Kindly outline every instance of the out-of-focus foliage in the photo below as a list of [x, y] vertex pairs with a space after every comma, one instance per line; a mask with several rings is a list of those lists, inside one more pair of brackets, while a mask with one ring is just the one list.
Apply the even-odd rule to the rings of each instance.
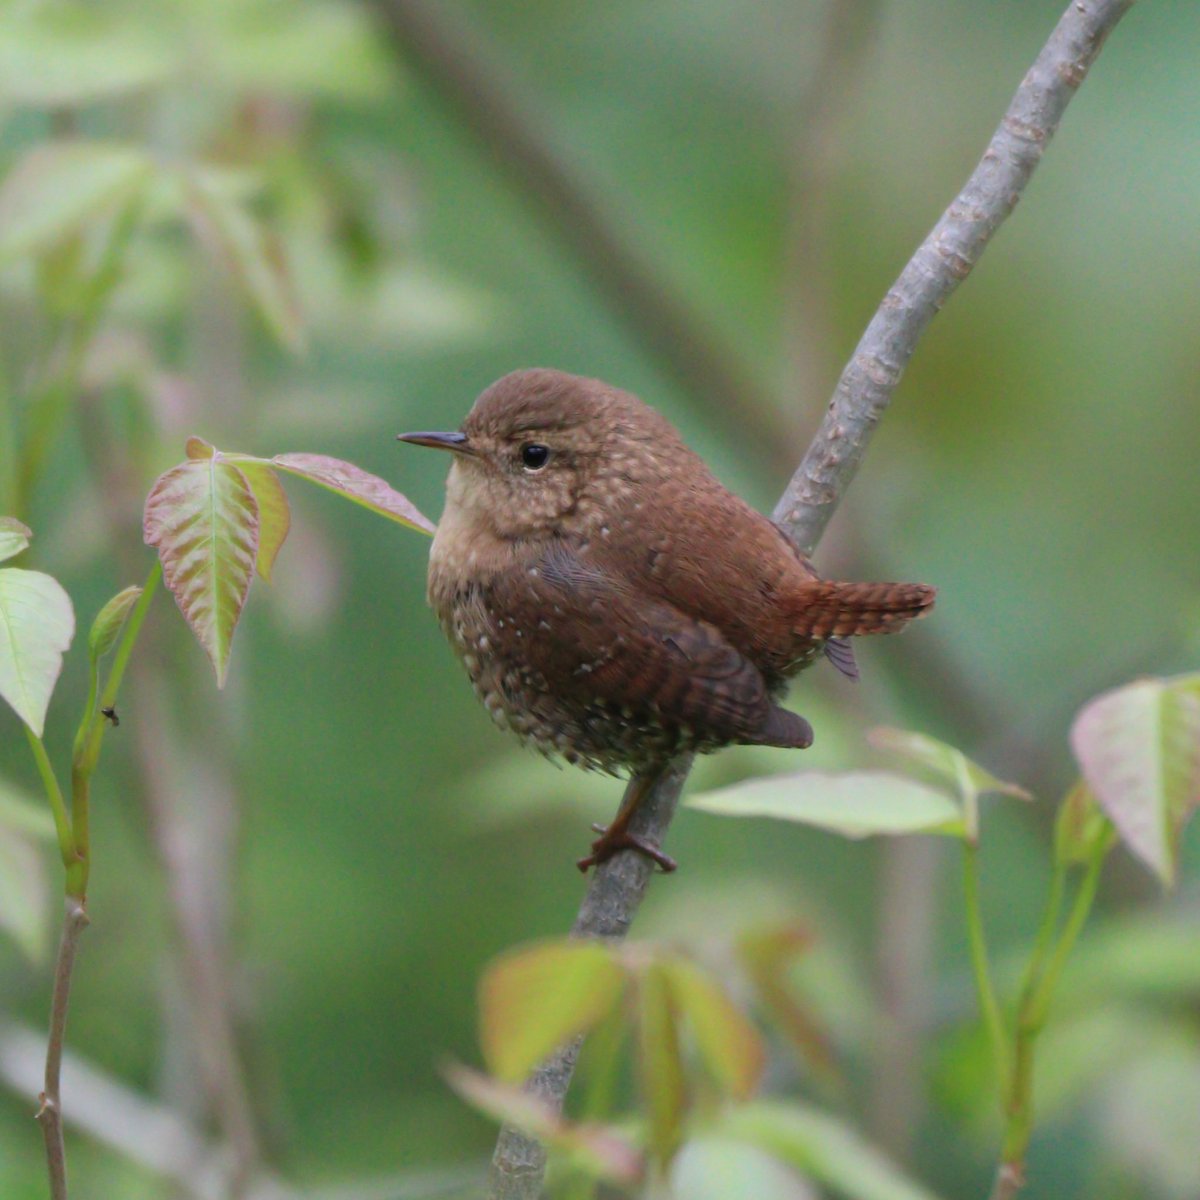
[[[144, 495], [191, 434], [265, 455], [287, 446], [358, 462], [434, 513], [446, 464], [393, 443], [398, 429], [455, 427], [480, 387], [514, 366], [552, 365], [613, 380], [663, 408], [728, 483], [765, 508], [785, 483], [758, 449], [810, 433], [865, 320], [918, 240], [955, 193], [1062, 5], [895, 2], [876, 5], [861, 71], [840, 72], [833, 158], [822, 171], [796, 169], [814, 118], [808, 84], [828, 50], [825, 3], [768, 3], [754, 16], [719, 0], [456, 2], [549, 130], [598, 180], [600, 199], [779, 398], [755, 430], [707, 420], [640, 350], [446, 107], [397, 64], [368, 7], [282, 0], [0, 4], [0, 213], [0, 507], [38, 531], [27, 562], [57, 577], [88, 616], [150, 567], [138, 528]], [[225, 692], [161, 596], [93, 791], [91, 922], [78, 962], [69, 1045], [110, 1082], [183, 1118], [210, 1112], [194, 1006], [147, 792], [166, 795], [196, 910], [222, 951], [264, 1158], [299, 1188], [385, 1175], [399, 1194], [446, 1194], [487, 1159], [495, 1129], [461, 1102], [438, 1071], [446, 1057], [475, 1061], [475, 980], [504, 947], [567, 930], [581, 894], [573, 862], [619, 786], [517, 755], [477, 706], [423, 603], [426, 540], [311, 493], [293, 496], [292, 543], [247, 607]], [[1136, 5], [1081, 90], [1020, 207], [921, 345], [858, 480], [817, 557], [825, 574], [923, 579], [940, 586], [937, 612], [902, 639], [860, 647], [860, 687], [818, 665], [793, 693], [818, 734], [802, 765], [828, 772], [871, 765], [863, 731], [879, 723], [931, 731], [1040, 797], [1062, 795], [1075, 773], [1065, 736], [1083, 701], [1140, 675], [1181, 675], [1200, 663], [1200, 539], [1194, 214], [1200, 206], [1193, 3]], [[680, 873], [655, 882], [638, 933], [686, 948], [767, 1021], [767, 1091], [891, 1140], [871, 1098], [896, 1077], [887, 1034], [899, 1027], [913, 1052], [893, 1155], [936, 1195], [986, 1195], [999, 1129], [987, 1041], [977, 1024], [948, 841], [922, 860], [935, 928], [906, 945], [881, 942], [895, 896], [895, 846], [881, 838], [853, 845], [801, 826], [715, 820], [683, 810], [670, 834]], [[1195, 1196], [1196, 839], [1184, 834], [1179, 887], [1167, 897], [1119, 850], [1095, 915], [1064, 975], [1039, 1054], [1029, 1200]], [[19, 721], [0, 711], [0, 874], [25, 881], [0, 901], [0, 1195], [20, 1200], [46, 1194], [21, 1034], [45, 1029], [49, 933], [20, 903], [60, 874], [45, 828], [20, 801], [38, 791]], [[1004, 994], [1016, 987], [1054, 858], [1048, 804], [989, 812], [981, 859], [984, 905]], [[875, 1160], [810, 1122], [785, 1168], [775, 1147], [716, 1126], [676, 1158], [678, 1179], [754, 1178], [765, 1196], [807, 1197], [814, 1155], [837, 1160], [819, 1186], [834, 1191]], [[160, 1197], [172, 1186], [96, 1124], [69, 1124], [72, 1175], [81, 1197]], [[696, 790], [801, 766], [784, 751], [739, 748], [702, 763]], [[61, 759], [87, 686], [87, 655], [71, 654], [47, 716], [48, 748]], [[773, 959], [774, 998], [738, 949], [758, 933], [802, 929], [812, 949]], [[46, 460], [25, 490], [11, 430], [44, 413]], [[804, 338], [785, 318], [800, 286], [819, 296], [820, 337]], [[98, 1108], [126, 1133], [148, 1118], [108, 1097]], [[818, 214], [813, 244], [789, 245], [799, 207]], [[604, 1083], [628, 1109], [637, 1083], [623, 1070]], [[206, 1146], [216, 1127], [201, 1115], [188, 1127]], [[579, 1105], [599, 1074], [584, 1054]]]
[[1200, 801], [1200, 674], [1173, 680], [1146, 680], [1109, 692], [1090, 702], [1077, 718], [1072, 729], [1072, 744], [1090, 790], [1132, 849], [1168, 884], [1175, 881], [1182, 830]]
[[[75, 620], [70, 598], [57, 580], [43, 572], [14, 567], [0, 568], [0, 627], [5, 632], [0, 644], [0, 696], [37, 736], [41, 736], [50, 699], [62, 668], [63, 656], [74, 636]], [[0, 548], [0, 556], [5, 558], [25, 548], [19, 542], [6, 553]]]

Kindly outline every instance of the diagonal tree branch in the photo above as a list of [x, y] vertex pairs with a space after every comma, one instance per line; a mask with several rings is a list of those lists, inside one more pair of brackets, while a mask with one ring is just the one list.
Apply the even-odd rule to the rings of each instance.
[[[1112, 29], [1132, 5], [1133, 0], [1072, 0], [1014, 97], [983, 156], [964, 187], [914, 255], [884, 299], [842, 375], [818, 433], [773, 514], [807, 552], [814, 548], [858, 467], [920, 337], [940, 307], [971, 270], [996, 229], [1015, 206], [1068, 105]], [[645, 892], [653, 866], [639, 855], [623, 852], [596, 869], [573, 929], [573, 936], [619, 938], [628, 930]], [[535, 1200], [540, 1195], [546, 1154], [536, 1140], [508, 1126], [501, 1133], [494, 1156], [488, 1195], [491, 1200]], [[634, 817], [634, 833], [661, 845], [691, 762], [681, 761], [655, 788]], [[531, 1077], [530, 1088], [560, 1106], [565, 1097], [580, 1045], [577, 1041], [559, 1051]], [[386, 9], [414, 6], [407, 0], [383, 0]]]

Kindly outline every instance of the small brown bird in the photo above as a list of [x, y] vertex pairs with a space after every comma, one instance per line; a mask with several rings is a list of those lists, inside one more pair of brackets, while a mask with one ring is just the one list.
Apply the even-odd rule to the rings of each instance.
[[630, 835], [628, 820], [660, 772], [682, 751], [708, 752], [732, 743], [807, 748], [814, 738], [808, 721], [776, 704], [789, 679], [823, 651], [844, 674], [857, 675], [848, 636], [896, 631], [932, 607], [935, 591], [921, 584], [824, 582], [782, 529], [723, 487], [668, 421], [636, 397], [602, 382], [547, 369], [511, 372], [483, 391], [458, 432], [402, 434], [403, 441], [452, 451], [445, 509], [429, 554], [428, 598], [483, 703], [496, 721], [545, 754], [609, 772], [627, 770], [634, 777], [619, 815], [578, 865], [583, 870], [625, 848], [639, 849], [669, 871], [675, 864], [657, 848]]

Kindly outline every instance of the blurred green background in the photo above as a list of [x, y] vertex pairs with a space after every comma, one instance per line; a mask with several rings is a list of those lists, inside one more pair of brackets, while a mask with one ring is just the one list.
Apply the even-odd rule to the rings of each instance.
[[[140, 538], [140, 499], [193, 432], [229, 450], [332, 453], [380, 474], [436, 518], [445, 460], [393, 442], [401, 429], [455, 427], [483, 386], [516, 366], [548, 365], [605, 378], [661, 407], [731, 486], [769, 511], [878, 300], [967, 175], [1062, 8], [1060, 0], [719, 3], [715, 0], [456, 0], [436, 10], [464, 21], [520, 103], [663, 288], [682, 299], [750, 383], [755, 420], [703, 403], [616, 312], [492, 145], [484, 148], [368, 6], [275, 0], [115, 2], [101, 10], [54, 3], [0, 5], [0, 155], [7, 171], [49, 138], [107, 138], [144, 147], [158, 164], [209, 163], [285, 249], [308, 335], [297, 355], [273, 337], [220, 254], [176, 219], [169, 187], [150, 197], [83, 371], [78, 407], [20, 517], [38, 534], [29, 561], [67, 585], [82, 623], [152, 562]], [[572, 865], [620, 785], [557, 769], [508, 743], [477, 705], [423, 601], [427, 540], [291, 483], [295, 519], [273, 588], [254, 588], [223, 693], [167, 601], [159, 602], [96, 783], [91, 919], [77, 971], [68, 1044], [121, 1095], [88, 1094], [99, 1129], [67, 1128], [74, 1193], [85, 1200], [189, 1195], [120, 1149], [121, 1135], [173, 1149], [131, 1096], [207, 1128], [250, 1129], [240, 1153], [317, 1196], [445, 1195], [487, 1160], [495, 1130], [452, 1095], [437, 1071], [448, 1058], [477, 1062], [474, 983], [490, 957], [518, 941], [567, 931], [585, 886]], [[818, 731], [804, 765], [843, 767], [874, 761], [864, 731], [884, 723], [942, 736], [1037, 794], [1037, 805], [988, 810], [983, 860], [989, 931], [1001, 958], [1027, 947], [1045, 891], [1052, 806], [1074, 775], [1064, 735], [1079, 704], [1108, 685], [1200, 664], [1199, 352], [1200, 14], [1189, 0], [1139, 4], [1111, 38], [1016, 212], [921, 344], [860, 475], [816, 556], [826, 575], [924, 580], [940, 586], [937, 614], [901, 639], [860, 645], [861, 685], [818, 666], [792, 694]], [[967, 974], [954, 853], [938, 845], [865, 843], [682, 812], [668, 842], [684, 869], [655, 883], [636, 933], [679, 941], [718, 964], [739, 932], [759, 921], [803, 921], [820, 940], [807, 988], [847, 1072], [836, 1106], [942, 1197], [985, 1195], [999, 1137]], [[1177, 956], [1140, 987], [1120, 974], [1197, 914], [1195, 837], [1180, 889], [1168, 897], [1121, 851], [1039, 1071], [1043, 1115], [1030, 1163], [1029, 1200], [1200, 1195], [1200, 983]], [[46, 1021], [54, 900], [36, 958], [0, 939], [0, 1197], [45, 1195], [43, 1156], [26, 1077]], [[0, 381], [18, 400], [53, 343], [26, 261], [0, 275]], [[63, 764], [87, 677], [77, 645], [51, 708], [47, 744]], [[730, 751], [700, 765], [691, 786], [799, 766], [794, 755]], [[0, 711], [0, 777], [34, 795], [37, 781], [16, 718]], [[812, 1094], [804, 1072], [781, 1051], [770, 1085], [784, 1094]], [[43, 876], [53, 894], [59, 866], [46, 846]]]

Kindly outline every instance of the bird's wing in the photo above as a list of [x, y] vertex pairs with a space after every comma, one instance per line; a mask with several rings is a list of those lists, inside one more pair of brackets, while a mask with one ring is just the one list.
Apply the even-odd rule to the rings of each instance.
[[668, 724], [688, 726], [699, 735], [724, 741], [751, 740], [769, 724], [774, 710], [762, 674], [712, 626], [684, 615], [672, 606], [639, 593], [591, 560], [561, 545], [552, 549], [525, 573], [502, 576], [492, 584], [508, 593], [496, 596], [496, 609], [511, 615], [523, 641], [522, 656], [556, 694], [624, 706], [646, 719], [657, 717]]
[[816, 577], [816, 572], [783, 531], [706, 474], [700, 478], [666, 477], [658, 487], [653, 504], [645, 504], [634, 513], [627, 513], [608, 545], [602, 539], [593, 546], [595, 554], [604, 558], [615, 576], [628, 579], [638, 590], [720, 630], [727, 641], [772, 676], [781, 675], [806, 647], [798, 647], [790, 623], [785, 619], [780, 602]]

